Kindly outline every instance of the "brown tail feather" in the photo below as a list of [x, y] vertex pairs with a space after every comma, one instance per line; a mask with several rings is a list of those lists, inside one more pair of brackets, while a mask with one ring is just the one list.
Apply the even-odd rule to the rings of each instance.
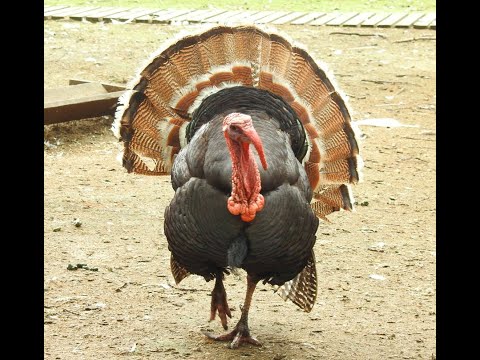
[[314, 191], [313, 200], [311, 206], [317, 216], [325, 221], [329, 220], [325, 217], [333, 212], [343, 209], [349, 211], [353, 210], [353, 198], [350, 192], [349, 185], [325, 185], [321, 187], [316, 191]]
[[[204, 98], [224, 87], [240, 85], [268, 90], [282, 97], [294, 110], [307, 132], [310, 150], [303, 162], [312, 188], [316, 193], [320, 191], [343, 198], [342, 202], [331, 203], [325, 196], [315, 197], [312, 207], [318, 216], [323, 218], [332, 211], [348, 208], [347, 203], [352, 203], [350, 192], [342, 191], [341, 185], [359, 182], [361, 161], [356, 137], [351, 125], [350, 115], [344, 100], [334, 85], [324, 66], [314, 60], [305, 50], [274, 31], [261, 29], [255, 26], [216, 26], [196, 35], [186, 35], [155, 54], [148, 65], [140, 72], [137, 82], [129, 93], [121, 99], [114, 126], [125, 145], [123, 160], [124, 166], [131, 172], [154, 175], [166, 174], [170, 171], [173, 157], [187, 141], [184, 137], [186, 124], [191, 121], [191, 115]], [[154, 162], [149, 166], [145, 158], [151, 158]]]
[[170, 265], [172, 274], [177, 285], [185, 278], [191, 274], [181, 265], [174, 259], [173, 255], [171, 255], [170, 260]]
[[312, 249], [311, 255], [304, 269], [294, 278], [278, 288], [277, 292], [285, 301], [289, 299], [303, 310], [307, 312], [311, 311], [315, 303], [317, 295], [317, 277], [315, 259], [315, 255]]

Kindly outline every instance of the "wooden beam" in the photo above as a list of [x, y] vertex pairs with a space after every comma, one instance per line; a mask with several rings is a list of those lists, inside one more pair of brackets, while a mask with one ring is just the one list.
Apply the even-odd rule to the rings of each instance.
[[[100, 83], [90, 82], [84, 82], [77, 85], [59, 88], [45, 90], [44, 99], [44, 125], [47, 125], [69, 121], [114, 114], [118, 102], [118, 98], [124, 93], [124, 89], [118, 91], [108, 92], [107, 88], [114, 89], [122, 88], [114, 85], [107, 85], [105, 86]], [[70, 83], [80, 82], [83, 80], [71, 80]]]
[[70, 79], [69, 81], [69, 85], [75, 85], [89, 83], [93, 83], [101, 85], [108, 92], [121, 91], [126, 89], [126, 86], [122, 85], [123, 84], [105, 83], [100, 83], [88, 80], [78, 79]]
[[120, 90], [119, 92], [115, 92], [91, 96], [83, 98], [56, 102], [45, 104], [44, 109], [44, 125], [48, 125], [63, 122], [107, 115], [114, 115], [118, 100], [118, 99], [124, 92]]
[[44, 105], [54, 102], [60, 101], [64, 101], [86, 97], [94, 95], [103, 94], [109, 92], [99, 83], [95, 83], [86, 83], [76, 86], [69, 86], [51, 89], [46, 89], [44, 92]]

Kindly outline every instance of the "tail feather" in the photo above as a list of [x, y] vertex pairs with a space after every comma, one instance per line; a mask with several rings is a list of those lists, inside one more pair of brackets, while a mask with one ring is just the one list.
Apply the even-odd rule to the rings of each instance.
[[285, 300], [289, 299], [303, 310], [307, 312], [311, 311], [315, 303], [317, 295], [317, 276], [315, 260], [315, 255], [312, 249], [311, 255], [304, 269], [293, 279], [287, 282], [278, 288], [276, 292]]
[[185, 278], [191, 274], [181, 265], [177, 262], [173, 256], [174, 255], [171, 255], [170, 260], [171, 271], [174, 278], [175, 282], [177, 285]]
[[[351, 124], [350, 116], [344, 97], [340, 93], [326, 67], [312, 58], [304, 49], [277, 32], [249, 25], [236, 27], [216, 26], [195, 35], [184, 36], [155, 54], [142, 70], [132, 88], [121, 100], [114, 127], [125, 145], [123, 157], [124, 166], [131, 172], [154, 175], [166, 174], [171, 170], [172, 160], [192, 135], [187, 128], [195, 111], [204, 99], [226, 87], [236, 86], [253, 87], [269, 91], [281, 97], [292, 108], [307, 134], [308, 144], [298, 155], [306, 170], [313, 192], [330, 192], [341, 198], [347, 197], [348, 201], [330, 203], [323, 197], [314, 199], [312, 206], [318, 217], [325, 218], [326, 214], [339, 209], [348, 209], [347, 203], [353, 203], [349, 190], [345, 193], [340, 186], [359, 182], [361, 160], [358, 149], [357, 138]], [[146, 158], [152, 159], [153, 163], [149, 165]]]
[[313, 201], [311, 206], [316, 215], [321, 219], [328, 222], [326, 216], [335, 211], [339, 211], [341, 209], [349, 211], [353, 211], [353, 196], [351, 193], [350, 185], [340, 184], [342, 185], [325, 185], [321, 187], [313, 193]]

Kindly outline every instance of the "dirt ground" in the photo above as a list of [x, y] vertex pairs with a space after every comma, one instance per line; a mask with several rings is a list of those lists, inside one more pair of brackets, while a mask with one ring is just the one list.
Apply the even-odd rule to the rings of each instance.
[[[110, 129], [112, 117], [89, 119], [45, 127], [44, 170], [45, 217], [44, 222], [44, 359], [276, 359], [434, 359], [436, 355], [435, 190], [436, 161], [435, 30], [357, 29], [285, 26], [280, 28], [306, 45], [314, 56], [329, 64], [341, 89], [349, 95], [353, 119], [392, 118], [412, 127], [387, 127], [361, 126], [364, 136], [361, 153], [365, 161], [364, 182], [354, 187], [357, 211], [335, 213], [330, 216], [331, 223], [320, 223], [315, 248], [320, 285], [317, 302], [311, 313], [304, 313], [293, 304], [282, 300], [269, 285], [260, 285], [255, 293], [250, 316], [251, 332], [265, 345], [260, 348], [244, 346], [236, 350], [227, 349], [224, 343], [210, 342], [200, 332], [201, 328], [223, 333], [219, 320], [209, 323], [210, 292], [214, 284], [193, 275], [175, 287], [169, 268], [169, 254], [163, 230], [163, 213], [173, 194], [168, 177], [149, 177], [127, 174], [116, 159], [119, 146]], [[98, 24], [64, 21], [45, 21], [44, 35], [45, 43], [45, 88], [65, 86], [72, 77], [119, 84], [130, 80], [145, 58], [166, 39], [183, 28], [196, 29], [195, 25]], [[245, 273], [227, 278], [226, 287], [230, 306], [235, 307], [230, 325], [238, 320], [245, 290]], [[74, 271], [76, 264], [87, 264]]]

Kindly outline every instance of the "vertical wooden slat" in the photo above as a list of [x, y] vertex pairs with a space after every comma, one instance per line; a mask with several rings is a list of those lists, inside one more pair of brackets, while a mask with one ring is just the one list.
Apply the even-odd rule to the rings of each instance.
[[56, 5], [58, 6], [54, 6], [44, 7], [44, 15], [51, 13], [58, 10], [64, 9], [70, 6], [64, 5]]
[[171, 14], [172, 12], [177, 11], [178, 13], [178, 10], [167, 9], [165, 10], [156, 10], [153, 12], [149, 14], [140, 16], [136, 18], [136, 22], [145, 22], [152, 23], [153, 19], [157, 18], [160, 22], [163, 17], [164, 17]]
[[79, 7], [75, 6], [77, 7], [69, 7], [53, 11], [46, 15], [50, 18], [61, 18], [68, 17], [68, 16], [84, 10], [86, 8], [84, 7]]
[[128, 9], [126, 8], [121, 8], [107, 7], [103, 7], [95, 10], [92, 10], [82, 15], [87, 19], [90, 20], [95, 20], [99, 21], [103, 20], [103, 16], [109, 15], [122, 12]]
[[157, 10], [153, 9], [138, 8], [134, 8], [126, 11], [109, 15], [105, 15], [103, 19], [110, 19], [120, 21], [132, 21], [139, 17], [145, 16], [155, 12]]
[[291, 22], [292, 25], [302, 25], [306, 24], [311, 21], [315, 20], [327, 14], [323, 12], [312, 12], [314, 13], [309, 13]]
[[85, 8], [85, 10], [84, 11], [76, 12], [76, 13], [69, 16], [69, 18], [74, 19], [82, 19], [86, 17], [85, 14], [86, 14], [92, 11], [97, 10], [100, 8], [98, 7], [88, 7], [90, 8]]
[[217, 15], [208, 19], [209, 22], [228, 22], [229, 18], [239, 14], [243, 12], [238, 10], [236, 11], [228, 11], [222, 14]]
[[404, 18], [409, 14], [405, 13], [393, 13], [376, 25], [378, 26], [376, 27], [393, 27], [393, 25], [399, 21]]
[[290, 11], [263, 11], [261, 12], [265, 15], [260, 17], [259, 17], [254, 20], [255, 24], [266, 24], [272, 21], [285, 16], [285, 15], [290, 14]]
[[374, 15], [376, 13], [371, 12], [368, 12], [364, 13], [360, 13], [354, 17], [346, 21], [342, 26], [350, 26], [354, 27], [358, 26], [363, 22]]
[[309, 23], [309, 25], [319, 26], [323, 25], [341, 15], [342, 14], [338, 13], [334, 12], [336, 13], [328, 13], [324, 16]]
[[226, 10], [221, 10], [217, 9], [215, 10], [208, 10], [203, 16], [199, 16], [193, 21], [204, 22], [210, 22], [210, 18], [214, 18], [213, 17], [226, 12]]
[[416, 21], [413, 26], [415, 27], [413, 28], [427, 28], [430, 24], [430, 23], [436, 19], [436, 13], [428, 13], [423, 17]]
[[405, 27], [409, 27], [413, 25], [417, 20], [424, 16], [424, 13], [411, 13], [396, 24], [395, 27], [399, 27], [401, 28]]
[[377, 13], [363, 22], [362, 21], [361, 27], [371, 27], [375, 26], [379, 23], [384, 19], [390, 15], [389, 13], [385, 13], [381, 12], [383, 13]]
[[333, 19], [326, 23], [326, 25], [331, 26], [339, 26], [343, 24], [343, 23], [357, 15], [359, 14], [355, 12], [347, 12], [349, 13], [345, 13]]
[[201, 15], [204, 10], [194, 10], [189, 12], [188, 12], [174, 17], [169, 20], [176, 21], [181, 21], [190, 20], [190, 17], [193, 17], [199, 14], [199, 11]]
[[302, 17], [307, 13], [303, 12], [294, 12], [282, 17], [277, 19], [272, 22], [272, 24], [278, 25], [285, 24], [291, 21], [300, 18], [298, 17]]
[[254, 15], [259, 12], [251, 11], [243, 11], [243, 12], [232, 17], [228, 19], [228, 21], [233, 23], [236, 22], [241, 22], [246, 21], [245, 19]]

